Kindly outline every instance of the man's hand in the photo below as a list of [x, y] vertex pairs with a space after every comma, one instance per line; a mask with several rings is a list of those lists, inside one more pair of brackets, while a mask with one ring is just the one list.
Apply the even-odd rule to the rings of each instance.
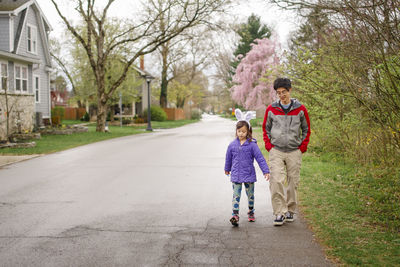
[[307, 146], [303, 144], [302, 143], [299, 147], [300, 151], [303, 153], [305, 153], [307, 150]]
[[225, 175], [229, 175], [231, 173], [229, 171], [225, 171]]
[[270, 177], [270, 173], [266, 173], [268, 174], [264, 174], [264, 177], [266, 181], [269, 181]]

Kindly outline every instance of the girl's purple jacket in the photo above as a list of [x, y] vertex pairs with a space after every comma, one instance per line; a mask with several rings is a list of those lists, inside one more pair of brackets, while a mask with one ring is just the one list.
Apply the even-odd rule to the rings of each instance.
[[231, 172], [231, 182], [242, 183], [257, 182], [255, 170], [253, 163], [255, 158], [263, 174], [270, 173], [268, 166], [259, 148], [255, 139], [252, 139], [250, 143], [248, 139], [241, 146], [239, 139], [237, 138], [229, 144], [226, 154], [225, 165], [225, 171]]

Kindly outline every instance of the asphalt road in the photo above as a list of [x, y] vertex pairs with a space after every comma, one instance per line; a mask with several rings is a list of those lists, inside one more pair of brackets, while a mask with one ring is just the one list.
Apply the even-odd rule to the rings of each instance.
[[0, 266], [175, 266], [200, 265], [223, 266], [329, 266], [320, 247], [313, 239], [313, 235], [301, 219], [281, 227], [274, 227], [268, 185], [257, 166], [259, 180], [256, 185], [255, 200], [256, 222], [250, 224], [246, 219], [246, 198], [243, 192], [240, 227], [234, 229], [229, 222], [231, 211], [231, 184], [223, 172], [225, 152], [228, 144], [234, 137], [234, 122], [213, 116], [206, 116], [201, 122], [179, 128], [109, 140], [5, 166], [0, 169]]

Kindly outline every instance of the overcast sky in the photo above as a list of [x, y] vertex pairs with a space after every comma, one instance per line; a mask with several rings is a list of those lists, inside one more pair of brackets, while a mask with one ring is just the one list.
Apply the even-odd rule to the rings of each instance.
[[[234, 21], [241, 22], [245, 22], [250, 15], [254, 13], [260, 16], [263, 23], [274, 28], [279, 36], [282, 44], [285, 47], [289, 32], [295, 29], [297, 22], [294, 14], [279, 10], [278, 8], [268, 3], [267, 0], [242, 0], [236, 2], [240, 3], [234, 6], [230, 12], [236, 17]], [[53, 32], [51, 34], [54, 36], [62, 36], [62, 32], [61, 21], [53, 5], [50, 0], [37, 0], [37, 1], [53, 28]], [[127, 17], [132, 16], [137, 7], [138, 0], [116, 0], [110, 8], [110, 16]], [[73, 15], [74, 11], [72, 7], [68, 7], [69, 0], [57, 0], [63, 8], [63, 12], [68, 15]], [[106, 0], [97, 0], [98, 3], [106, 2]]]
[[[282, 11], [275, 6], [268, 3], [268, 0], [233, 0], [238, 3], [229, 11], [232, 15], [229, 15], [230, 20], [239, 23], [246, 22], [248, 17], [253, 13], [261, 17], [262, 22], [273, 28], [279, 37], [283, 49], [287, 48], [287, 41], [290, 31], [295, 30], [298, 23], [294, 14], [286, 11]], [[53, 38], [63, 38], [63, 24], [50, 0], [36, 0], [40, 6], [42, 10], [54, 30], [50, 33]], [[138, 10], [138, 2], [142, 0], [116, 0], [111, 7], [109, 13], [110, 16], [125, 17], [132, 17]], [[76, 19], [76, 12], [71, 5], [72, 0], [56, 0], [62, 8], [62, 12], [70, 19]], [[149, 68], [151, 64], [147, 65], [147, 62], [154, 62], [154, 55], [145, 55], [146, 69], [152, 73], [158, 73], [155, 69]], [[96, 0], [97, 4], [101, 5], [107, 2], [107, 0]], [[226, 44], [220, 43], [225, 47], [235, 47], [230, 43]], [[215, 71], [212, 69], [205, 72], [210, 72], [211, 74]], [[224, 39], [220, 42], [225, 42], [228, 40]]]

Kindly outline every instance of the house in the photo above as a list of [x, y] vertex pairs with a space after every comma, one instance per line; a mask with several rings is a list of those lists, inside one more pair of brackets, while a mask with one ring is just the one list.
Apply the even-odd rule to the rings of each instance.
[[[50, 86], [51, 59], [49, 49], [48, 33], [52, 28], [35, 0], [0, 0], [0, 76], [1, 80], [0, 85], [0, 138], [4, 139], [5, 120], [9, 115], [10, 129], [16, 129], [15, 120], [20, 122], [19, 128], [25, 131], [29, 131], [33, 129], [34, 123], [42, 123], [38, 118], [49, 119], [51, 115]], [[5, 103], [6, 97], [8, 104], [8, 111]]]
[[57, 106], [68, 107], [69, 93], [67, 90], [63, 91], [53, 91], [53, 90], [49, 93], [51, 93], [51, 107], [53, 108]]
[[[122, 115], [125, 115], [129, 117], [137, 116], [142, 116], [144, 112], [148, 107], [148, 94], [151, 89], [151, 82], [154, 78], [149, 72], [145, 70], [144, 63], [144, 56], [140, 56], [140, 67], [133, 65], [131, 66], [132, 74], [137, 78], [141, 80], [140, 85], [136, 88], [137, 92], [137, 97], [134, 102], [127, 105], [123, 105], [120, 101], [120, 103], [113, 106], [114, 112], [115, 114], [119, 114], [122, 109]], [[151, 105], [153, 105], [155, 101], [151, 100]]]

